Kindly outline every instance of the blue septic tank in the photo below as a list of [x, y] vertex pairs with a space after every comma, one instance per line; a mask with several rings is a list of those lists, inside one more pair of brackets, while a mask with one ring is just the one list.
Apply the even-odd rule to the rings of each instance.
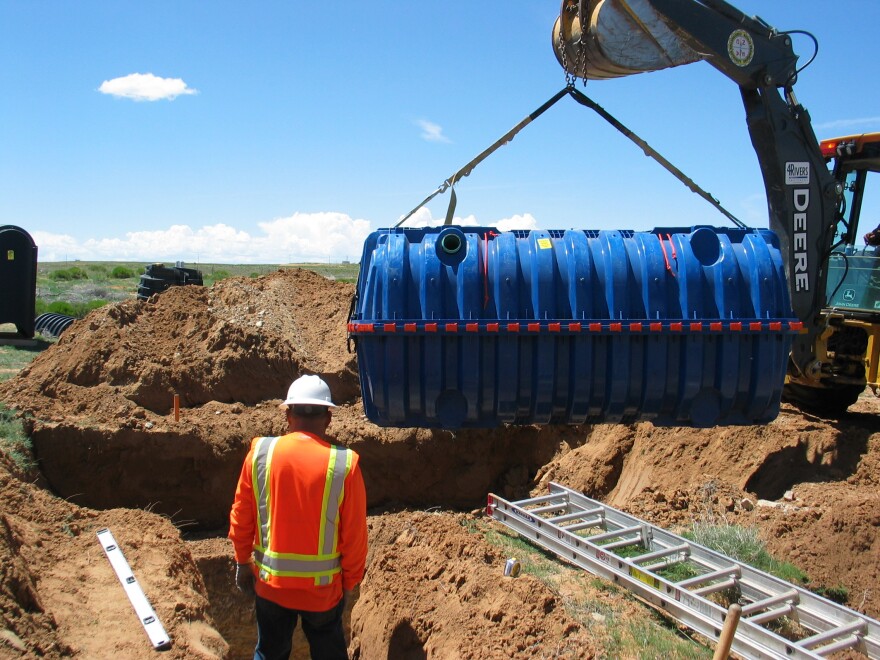
[[652, 231], [519, 230], [499, 233], [491, 228], [451, 227], [378, 230], [366, 239], [348, 334], [355, 339], [364, 407], [368, 418], [380, 426], [461, 428], [535, 424], [652, 421], [655, 425], [702, 426], [765, 423], [777, 417], [791, 341], [802, 325], [793, 316], [777, 236], [768, 230], [696, 228], [659, 228]]

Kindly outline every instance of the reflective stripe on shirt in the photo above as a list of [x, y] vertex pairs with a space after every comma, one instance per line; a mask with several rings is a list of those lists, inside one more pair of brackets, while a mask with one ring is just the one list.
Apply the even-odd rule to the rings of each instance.
[[[339, 510], [344, 490], [344, 481], [351, 468], [352, 453], [346, 449], [339, 449], [332, 446], [324, 491], [324, 496], [322, 504], [321, 527], [319, 534], [319, 552], [325, 555], [336, 554], [338, 539], [338, 524]], [[333, 577], [324, 575], [317, 578], [316, 584], [329, 584]]]
[[270, 511], [269, 506], [270, 498], [268, 477], [270, 468], [272, 451], [279, 437], [261, 437], [256, 440], [253, 455], [253, 468], [252, 473], [253, 489], [256, 505], [257, 523], [256, 527], [257, 535], [255, 548], [265, 548], [269, 546], [270, 522]]

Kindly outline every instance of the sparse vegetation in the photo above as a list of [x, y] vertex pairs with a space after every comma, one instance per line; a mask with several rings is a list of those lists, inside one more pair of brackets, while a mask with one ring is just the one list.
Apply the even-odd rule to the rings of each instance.
[[43, 350], [50, 345], [50, 342], [38, 340], [33, 346], [0, 345], [0, 383], [12, 377], [28, 364]]
[[104, 265], [95, 263], [91, 263], [86, 266], [86, 270], [95, 275], [97, 279], [105, 278], [107, 274], [107, 269]]
[[803, 585], [809, 582], [809, 577], [793, 564], [775, 559], [766, 551], [766, 546], [759, 536], [757, 529], [731, 525], [725, 522], [715, 523], [696, 522], [683, 535], [687, 538], [738, 561], [791, 582]]
[[686, 659], [709, 658], [713, 655], [708, 647], [684, 635], [672, 620], [646, 608], [644, 617], [633, 618], [626, 605], [632, 601], [632, 596], [609, 581], [603, 580], [580, 568], [563, 561], [555, 555], [535, 545], [511, 531], [478, 521], [468, 528], [484, 536], [488, 543], [501, 549], [505, 556], [517, 558], [521, 564], [523, 573], [537, 578], [561, 597], [568, 615], [580, 623], [604, 644], [608, 658], [663, 658]]
[[227, 278], [231, 277], [230, 272], [224, 269], [213, 271], [213, 272], [205, 278], [214, 281], [212, 282], [217, 282]]
[[[73, 265], [69, 262], [47, 262], [38, 264], [36, 308], [36, 315], [48, 312], [63, 314], [80, 318], [95, 308], [106, 304], [136, 297], [140, 276], [150, 263], [144, 262], [86, 262], [78, 261]], [[185, 264], [202, 272], [206, 287], [228, 277], [245, 277], [256, 278], [284, 268], [299, 268], [310, 270], [330, 279], [346, 282], [356, 282], [359, 268], [358, 264], [347, 263], [335, 264], [313, 264], [282, 265], [272, 264]]]
[[62, 300], [57, 300], [48, 304], [44, 299], [38, 298], [35, 304], [35, 312], [37, 316], [44, 313], [51, 313], [60, 314], [77, 318], [82, 318], [93, 310], [108, 304], [108, 301], [104, 299], [94, 299], [84, 302], [70, 302]]
[[844, 585], [836, 585], [838, 586], [826, 587], [820, 587], [814, 590], [817, 594], [840, 604], [846, 604], [849, 599], [849, 591]]
[[[657, 575], [672, 582], [678, 582], [696, 576], [698, 573], [694, 565], [690, 562], [684, 561], [671, 564], [655, 571]], [[621, 557], [627, 558], [639, 556], [648, 552], [648, 551], [642, 544], [625, 546], [616, 549], [614, 553]]]
[[7, 454], [18, 467], [23, 470], [29, 470], [35, 467], [30, 439], [25, 435], [21, 421], [16, 417], [14, 411], [10, 410], [0, 402], [0, 450]]

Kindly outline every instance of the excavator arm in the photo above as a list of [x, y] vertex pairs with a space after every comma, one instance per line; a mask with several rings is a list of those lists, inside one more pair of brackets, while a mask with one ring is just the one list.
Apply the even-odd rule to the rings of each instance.
[[748, 131], [759, 162], [767, 194], [770, 228], [778, 235], [788, 277], [793, 310], [804, 325], [804, 333], [795, 339], [792, 350], [792, 371], [805, 378], [817, 369], [814, 342], [821, 331], [820, 314], [824, 305], [827, 267], [842, 190], [826, 166], [807, 111], [798, 102], [793, 91], [799, 69], [790, 36], [720, 0], [564, 0], [553, 33], [553, 44], [557, 59], [571, 78], [607, 79], [668, 68], [704, 60], [740, 87]]

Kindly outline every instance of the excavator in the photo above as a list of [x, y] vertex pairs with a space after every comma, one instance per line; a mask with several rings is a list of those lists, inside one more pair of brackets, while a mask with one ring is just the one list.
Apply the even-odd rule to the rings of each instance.
[[[880, 133], [816, 141], [806, 109], [798, 103], [793, 90], [799, 72], [790, 34], [775, 29], [759, 18], [748, 16], [722, 0], [568, 0], [563, 3], [553, 31], [554, 52], [567, 74], [584, 79], [608, 79], [704, 60], [739, 85], [745, 109], [746, 121], [767, 190], [770, 227], [781, 239], [795, 313], [804, 323], [805, 333], [795, 339], [782, 397], [808, 408], [828, 413], [841, 413], [857, 399], [868, 383], [877, 394], [878, 334], [880, 330], [880, 290], [871, 284], [877, 258], [854, 249], [859, 236], [859, 218], [868, 172], [880, 172]], [[802, 183], [797, 177], [798, 170], [805, 172]]]
[[770, 229], [658, 228], [644, 236], [634, 232], [520, 232], [510, 239], [489, 229], [444, 227], [436, 231], [381, 229], [366, 240], [348, 334], [356, 343], [366, 415], [379, 425], [450, 427], [540, 423], [651, 420], [659, 424], [705, 426], [768, 422], [778, 413], [780, 398], [822, 413], [840, 414], [869, 386], [877, 395], [880, 354], [880, 273], [873, 247], [860, 247], [859, 217], [869, 174], [880, 171], [880, 132], [818, 141], [809, 114], [793, 93], [800, 71], [791, 33], [783, 32], [721, 0], [564, 0], [552, 32], [552, 47], [569, 83], [566, 92], [587, 106], [592, 103], [573, 87], [577, 80], [605, 80], [704, 61], [739, 85], [747, 127], [766, 188]]
[[880, 189], [876, 180], [880, 171], [880, 132], [822, 140], [820, 148], [835, 179], [844, 185], [844, 198], [836, 218], [835, 233], [828, 263], [828, 275], [825, 301], [819, 319], [821, 330], [814, 343], [814, 378], [801, 378], [789, 373], [782, 396], [806, 409], [838, 416], [849, 407], [867, 387], [876, 395], [880, 395], [878, 387], [878, 363], [880, 359], [880, 254], [880, 232], [873, 226], [865, 234], [865, 245], [860, 245], [859, 219], [870, 175], [873, 191]]

